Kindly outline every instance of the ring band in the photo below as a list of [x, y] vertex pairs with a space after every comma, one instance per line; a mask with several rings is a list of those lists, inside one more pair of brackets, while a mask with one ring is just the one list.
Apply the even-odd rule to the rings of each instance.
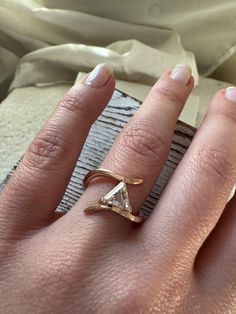
[[139, 223], [144, 221], [144, 216], [140, 212], [134, 216], [132, 208], [130, 204], [129, 199], [127, 188], [127, 184], [130, 185], [139, 185], [143, 183], [143, 179], [125, 177], [115, 173], [109, 170], [103, 169], [96, 169], [88, 172], [84, 178], [83, 185], [85, 190], [93, 180], [98, 177], [106, 177], [119, 182], [110, 192], [100, 199], [98, 203], [88, 207], [83, 211], [88, 213], [90, 212], [104, 210], [111, 210], [134, 222]]

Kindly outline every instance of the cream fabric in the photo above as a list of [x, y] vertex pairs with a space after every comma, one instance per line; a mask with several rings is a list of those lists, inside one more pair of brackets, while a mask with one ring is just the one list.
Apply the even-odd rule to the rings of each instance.
[[[26, 146], [51, 110], [53, 97], [58, 100], [64, 90], [61, 86], [71, 86], [79, 73], [88, 72], [98, 63], [105, 62], [113, 67], [119, 88], [142, 100], [152, 85], [163, 71], [179, 63], [187, 63], [192, 67], [196, 86], [181, 117], [185, 121], [195, 126], [199, 125], [205, 113], [209, 100], [217, 89], [225, 87], [229, 84], [221, 81], [236, 83], [235, 67], [236, 55], [236, 38], [235, 34], [236, 8], [236, 0], [177, 0], [121, 0], [117, 1], [93, 0], [20, 0], [0, 0], [0, 99], [4, 99], [0, 107], [0, 179], [6, 172], [25, 150]], [[42, 101], [47, 109], [42, 111]], [[205, 78], [209, 75], [218, 80]]]

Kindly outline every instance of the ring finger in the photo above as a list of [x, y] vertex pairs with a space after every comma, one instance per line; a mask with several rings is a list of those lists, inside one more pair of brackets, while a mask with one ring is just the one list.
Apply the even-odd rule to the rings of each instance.
[[[129, 188], [129, 197], [133, 210], [137, 212], [152, 188], [162, 168], [168, 153], [171, 143], [173, 134], [178, 117], [193, 87], [193, 79], [191, 75], [191, 69], [186, 65], [179, 65], [172, 71], [168, 71], [162, 75], [158, 81], [153, 87], [143, 104], [119, 135], [101, 166], [102, 167], [124, 176], [129, 177], [142, 178], [145, 182], [141, 185]], [[79, 223], [83, 226], [86, 219], [86, 224], [90, 222], [97, 224], [99, 220], [106, 220], [107, 226], [112, 226], [114, 231], [115, 224], [119, 230], [122, 221], [122, 228], [129, 228], [131, 226], [130, 222], [122, 217], [109, 212], [104, 212], [97, 215], [87, 216], [80, 210], [94, 204], [115, 185], [104, 179], [90, 186], [86, 191], [83, 196], [70, 212], [67, 216], [69, 218], [73, 217], [73, 221], [79, 217]]]

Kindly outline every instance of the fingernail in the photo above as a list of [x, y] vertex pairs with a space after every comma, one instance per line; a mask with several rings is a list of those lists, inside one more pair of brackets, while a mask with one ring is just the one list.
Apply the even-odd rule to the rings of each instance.
[[85, 81], [84, 83], [96, 88], [99, 88], [105, 86], [108, 81], [113, 74], [113, 72], [111, 68], [106, 64], [98, 64], [88, 76]]
[[173, 80], [175, 80], [184, 85], [188, 85], [187, 84], [191, 77], [192, 73], [192, 71], [190, 67], [186, 64], [180, 64], [176, 65], [172, 72], [170, 76]]
[[225, 93], [225, 97], [230, 101], [236, 103], [236, 87], [228, 87], [227, 89], [226, 87]]

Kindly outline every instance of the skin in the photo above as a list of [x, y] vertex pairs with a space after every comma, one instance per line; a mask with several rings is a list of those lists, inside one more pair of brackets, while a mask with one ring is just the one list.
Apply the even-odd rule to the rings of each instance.
[[[236, 250], [236, 201], [235, 197], [227, 204], [228, 197], [236, 178], [236, 105], [225, 98], [225, 90], [219, 91], [213, 98], [206, 116], [189, 149], [165, 189], [151, 216], [143, 224], [137, 225], [114, 213], [104, 211], [85, 216], [83, 209], [95, 202], [115, 185], [104, 177], [91, 184], [77, 204], [64, 216], [58, 218], [54, 212], [62, 197], [91, 126], [108, 102], [116, 85], [112, 73], [105, 85], [99, 88], [95, 88], [83, 81], [73, 87], [61, 101], [56, 110], [30, 145], [20, 165], [0, 197], [0, 313], [7, 313], [202, 313], [236, 313], [236, 274], [235, 270]], [[131, 203], [135, 210], [139, 209], [150, 191], [160, 172], [168, 153], [177, 119], [193, 87], [193, 78], [185, 85], [172, 79], [168, 70], [153, 87], [144, 103], [120, 134], [103, 163], [102, 167], [127, 176], [144, 178], [144, 185], [129, 188]]]

